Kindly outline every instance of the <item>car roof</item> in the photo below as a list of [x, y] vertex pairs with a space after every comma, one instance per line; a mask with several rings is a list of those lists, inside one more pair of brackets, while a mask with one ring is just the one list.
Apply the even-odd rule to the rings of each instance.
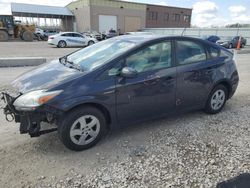
[[162, 40], [170, 39], [168, 40], [174, 39], [185, 40], [202, 41], [200, 42], [208, 43], [207, 42], [201, 39], [192, 37], [182, 36], [174, 36], [160, 35], [154, 34], [150, 35], [146, 34], [145, 35], [141, 34], [143, 35], [124, 35], [113, 38], [114, 40], [115, 38], [119, 39], [131, 41], [139, 44], [140, 43], [150, 42], [151, 41], [163, 39]]

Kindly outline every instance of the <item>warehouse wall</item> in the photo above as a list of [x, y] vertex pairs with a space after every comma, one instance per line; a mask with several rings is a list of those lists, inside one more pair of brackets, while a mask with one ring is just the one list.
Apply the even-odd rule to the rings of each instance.
[[143, 30], [149, 32], [151, 32], [157, 34], [171, 36], [178, 36], [180, 35], [194, 37], [201, 37], [205, 36], [216, 35], [222, 38], [237, 36], [241, 36], [247, 39], [247, 45], [250, 45], [250, 28], [157, 28], [159, 29], [153, 28], [147, 28]]
[[[119, 1], [101, 0], [92, 0], [90, 1], [91, 9], [91, 25], [93, 30], [99, 31], [99, 15], [110, 15], [117, 16], [117, 28], [118, 30], [119, 28], [122, 33], [127, 31], [129, 29], [133, 28], [137, 28], [136, 26], [132, 27], [126, 29], [125, 24], [125, 19], [126, 21], [126, 25], [129, 25], [128, 20], [130, 20], [125, 18], [128, 17], [135, 17], [136, 20], [140, 19], [140, 28], [137, 29], [140, 29], [145, 28], [146, 18], [146, 5], [137, 3], [123, 2]], [[132, 25], [135, 24], [139, 23], [139, 20], [135, 23], [131, 22]]]
[[71, 3], [67, 6], [72, 12], [75, 16], [76, 27], [76, 31], [81, 32], [83, 32], [91, 29], [90, 14], [90, 8], [89, 4], [90, 0], [80, 0]]
[[136, 9], [129, 9], [125, 7], [123, 9], [116, 7], [110, 7], [98, 6], [94, 5], [92, 6], [91, 7], [91, 25], [93, 30], [99, 31], [99, 15], [112, 15], [117, 16], [117, 29], [120, 29], [121, 33], [126, 32], [125, 23], [126, 16], [127, 17], [133, 17], [140, 18], [141, 26], [139, 29], [145, 28], [145, 22], [146, 22], [145, 18], [146, 10]]

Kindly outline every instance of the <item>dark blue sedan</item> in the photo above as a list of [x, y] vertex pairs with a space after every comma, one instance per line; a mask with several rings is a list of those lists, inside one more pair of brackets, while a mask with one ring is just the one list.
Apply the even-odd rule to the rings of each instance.
[[[137, 36], [130, 35], [118, 37], [103, 41], [51, 62], [21, 76], [13, 82], [13, 87], [17, 89], [19, 93], [15, 96], [3, 92], [3, 98], [7, 104], [4, 111], [8, 119], [14, 118], [16, 122], [20, 123], [20, 130], [22, 134], [27, 133], [34, 137], [57, 130], [61, 140], [68, 149], [79, 151], [89, 148], [98, 142], [107, 130], [116, 128], [133, 123], [158, 117], [163, 117], [169, 114], [201, 109], [210, 114], [215, 114], [222, 110], [227, 100], [231, 98], [235, 92], [238, 85], [239, 78], [235, 63], [231, 52], [215, 44], [200, 39], [184, 37], [148, 36]], [[57, 127], [47, 130], [42, 129], [42, 122], [46, 122]]]

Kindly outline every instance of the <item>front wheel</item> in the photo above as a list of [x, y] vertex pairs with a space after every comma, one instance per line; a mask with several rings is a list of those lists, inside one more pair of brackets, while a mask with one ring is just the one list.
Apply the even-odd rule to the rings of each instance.
[[68, 114], [63, 118], [61, 122], [63, 122], [58, 127], [59, 138], [68, 149], [76, 151], [81, 151], [89, 148], [95, 145], [101, 138], [105, 132], [106, 128], [106, 120], [102, 112], [95, 108], [91, 107], [84, 107], [82, 108], [78, 108], [74, 110]]
[[206, 104], [205, 111], [206, 113], [213, 114], [219, 113], [223, 108], [226, 102], [228, 94], [228, 91], [226, 87], [222, 85], [219, 85], [215, 87], [209, 96], [209, 97]]
[[64, 41], [59, 41], [57, 46], [60, 48], [65, 48], [67, 45], [68, 44]]

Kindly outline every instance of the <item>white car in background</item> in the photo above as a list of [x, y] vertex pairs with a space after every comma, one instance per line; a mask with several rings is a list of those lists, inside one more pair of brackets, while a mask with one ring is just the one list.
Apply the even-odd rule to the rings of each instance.
[[93, 45], [93, 44], [98, 42], [97, 39], [82, 35], [82, 34], [75, 32], [62, 32], [60, 33], [55, 35], [49, 36], [48, 43], [48, 44], [55, 45], [60, 48], [69, 47], [83, 47]]

